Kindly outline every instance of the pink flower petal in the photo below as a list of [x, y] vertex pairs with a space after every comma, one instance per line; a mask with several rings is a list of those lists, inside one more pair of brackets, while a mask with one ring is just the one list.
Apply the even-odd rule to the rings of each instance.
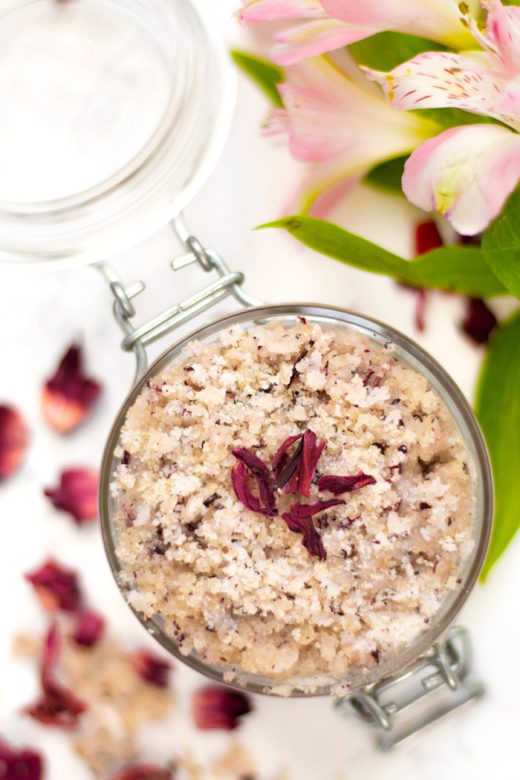
[[81, 346], [73, 344], [64, 355], [54, 376], [45, 383], [42, 394], [42, 407], [44, 416], [47, 422], [59, 433], [68, 433], [83, 422], [91, 412], [101, 392], [101, 386], [95, 381], [85, 376], [83, 372], [83, 363]]
[[25, 575], [25, 579], [32, 584], [43, 607], [50, 611], [59, 610], [67, 612], [74, 612], [79, 608], [82, 598], [76, 573], [62, 566], [54, 560], [50, 559], [36, 570]]
[[252, 710], [251, 704], [247, 696], [243, 693], [219, 686], [208, 685], [194, 694], [192, 701], [192, 711], [195, 724], [201, 730], [235, 730], [240, 724], [241, 718]]
[[467, 299], [467, 308], [465, 317], [462, 324], [463, 331], [477, 344], [484, 344], [488, 342], [492, 333], [497, 326], [498, 322], [496, 317], [483, 300], [472, 298]]
[[96, 471], [86, 468], [70, 468], [61, 472], [59, 487], [45, 489], [44, 493], [52, 502], [55, 507], [70, 514], [79, 526], [98, 517], [98, 475]]
[[405, 195], [414, 204], [425, 211], [436, 210], [445, 215], [457, 231], [464, 235], [472, 235], [482, 232], [493, 218], [497, 216], [508, 197], [515, 188], [520, 178], [520, 136], [503, 127], [492, 125], [469, 125], [450, 129], [427, 141], [414, 152], [406, 163], [402, 184]]
[[15, 748], [0, 737], [0, 777], [4, 780], [42, 780], [44, 767], [43, 760], [40, 754], [31, 748]]
[[23, 461], [27, 447], [29, 436], [27, 427], [21, 414], [18, 410], [11, 406], [2, 404], [0, 407], [0, 480], [4, 479], [10, 476], [19, 468]]
[[95, 646], [103, 638], [105, 631], [105, 619], [98, 613], [90, 609], [79, 614], [77, 618], [72, 637], [76, 644], [90, 648]]
[[171, 770], [154, 765], [148, 764], [133, 764], [118, 770], [110, 776], [109, 780], [173, 780], [173, 774]]
[[130, 661], [136, 673], [144, 681], [158, 688], [166, 688], [169, 684], [170, 671], [172, 667], [171, 663], [163, 658], [155, 655], [151, 652], [147, 650], [138, 650], [131, 654]]

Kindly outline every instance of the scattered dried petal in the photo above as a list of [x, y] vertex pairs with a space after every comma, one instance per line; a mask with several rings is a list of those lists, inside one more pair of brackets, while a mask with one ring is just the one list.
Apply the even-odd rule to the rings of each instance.
[[98, 498], [98, 475], [96, 471], [86, 468], [69, 468], [60, 473], [60, 484], [55, 488], [46, 488], [43, 493], [50, 499], [55, 507], [70, 514], [78, 525], [97, 520], [98, 512], [97, 502]]
[[240, 724], [240, 718], [250, 712], [252, 708], [248, 697], [243, 693], [219, 686], [208, 685], [194, 694], [192, 702], [192, 710], [195, 724], [199, 729], [208, 730], [212, 729], [235, 730]]
[[492, 332], [498, 324], [496, 317], [483, 300], [475, 298], [468, 298], [466, 314], [462, 324], [462, 328], [467, 335], [477, 344], [482, 344], [487, 343]]
[[130, 661], [136, 673], [146, 682], [159, 688], [166, 688], [169, 684], [170, 671], [172, 667], [171, 663], [147, 650], [138, 650], [131, 654]]
[[105, 620], [100, 614], [91, 610], [79, 613], [72, 637], [75, 642], [79, 645], [90, 648], [96, 645], [103, 637], [105, 630]]
[[58, 433], [66, 433], [74, 429], [84, 421], [91, 411], [101, 392], [101, 387], [99, 383], [85, 376], [83, 369], [82, 350], [79, 345], [73, 344], [67, 351], [63, 357], [54, 376], [45, 383], [42, 394], [42, 406], [45, 419]]
[[0, 737], [0, 778], [7, 780], [40, 780], [43, 776], [43, 761], [41, 755], [31, 748], [15, 748]]
[[173, 780], [173, 775], [171, 770], [154, 765], [148, 764], [133, 764], [119, 770], [110, 776], [110, 780]]
[[24, 420], [20, 412], [13, 407], [6, 405], [0, 405], [0, 480], [4, 479], [12, 475], [20, 466], [24, 458], [28, 442], [28, 431]]
[[376, 480], [373, 476], [367, 475], [360, 471], [358, 474], [350, 476], [324, 475], [318, 479], [318, 489], [330, 492], [335, 495], [339, 495], [356, 490], [360, 489], [366, 486], [375, 484]]
[[76, 573], [72, 570], [67, 569], [50, 558], [46, 563], [33, 572], [27, 573], [25, 577], [34, 587], [38, 597], [44, 608], [48, 610], [61, 610], [67, 612], [74, 612], [79, 608], [81, 601], [81, 594]]

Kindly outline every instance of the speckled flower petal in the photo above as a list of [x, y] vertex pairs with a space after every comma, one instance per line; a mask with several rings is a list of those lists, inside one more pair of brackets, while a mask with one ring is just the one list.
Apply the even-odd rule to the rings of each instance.
[[98, 473], [92, 469], [84, 468], [70, 468], [61, 472], [59, 485], [54, 488], [48, 488], [44, 490], [45, 495], [50, 499], [55, 507], [70, 514], [78, 525], [84, 524], [95, 520], [98, 515]]
[[450, 129], [427, 141], [412, 154], [406, 164], [402, 182], [405, 195], [414, 204], [425, 211], [436, 210], [445, 215], [457, 231], [464, 235], [474, 235], [484, 230], [492, 219], [499, 214], [507, 198], [516, 187], [520, 178], [520, 136], [503, 127], [492, 125], [469, 125]]
[[9, 405], [2, 404], [0, 407], [0, 481], [9, 477], [19, 468], [23, 461], [27, 447], [29, 436], [27, 427], [21, 413], [16, 409]]
[[24, 578], [32, 584], [43, 607], [50, 611], [59, 610], [67, 612], [75, 612], [80, 606], [82, 597], [76, 573], [72, 570], [66, 568], [50, 558], [46, 563], [34, 571], [26, 574]]
[[42, 394], [42, 406], [44, 417], [51, 427], [61, 434], [67, 433], [79, 426], [88, 417], [100, 395], [101, 387], [99, 383], [87, 377], [83, 371], [83, 362], [81, 346], [73, 344], [67, 351], [63, 357], [54, 376], [45, 383]]
[[241, 718], [252, 710], [251, 704], [247, 696], [241, 692], [220, 686], [208, 685], [195, 693], [192, 700], [192, 711], [195, 724], [201, 730], [235, 730], [240, 724]]

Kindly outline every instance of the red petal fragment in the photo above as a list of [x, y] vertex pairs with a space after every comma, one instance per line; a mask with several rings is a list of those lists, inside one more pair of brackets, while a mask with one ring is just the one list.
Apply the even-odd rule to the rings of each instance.
[[443, 246], [443, 241], [436, 224], [433, 220], [429, 220], [416, 225], [415, 232], [415, 251], [416, 255], [421, 255], [440, 247]]
[[492, 332], [498, 324], [496, 317], [483, 300], [474, 298], [468, 298], [466, 314], [462, 324], [462, 328], [467, 335], [477, 344], [482, 344], [487, 343]]
[[23, 710], [32, 718], [43, 724], [66, 729], [73, 729], [77, 727], [80, 715], [87, 710], [87, 706], [81, 701], [66, 687], [57, 681], [54, 677], [55, 668], [59, 658], [61, 643], [58, 623], [54, 622], [50, 629], [45, 640], [43, 648], [40, 673], [42, 694], [35, 703]]
[[263, 508], [262, 514], [269, 516], [273, 516], [277, 514], [276, 503], [276, 499], [269, 469], [265, 463], [253, 452], [244, 448], [238, 448], [233, 451], [233, 455], [241, 462], [245, 465], [251, 474], [256, 480]]
[[111, 775], [109, 780], [173, 780], [173, 775], [171, 770], [154, 765], [146, 764], [134, 764], [125, 767], [117, 771]]
[[235, 730], [240, 724], [240, 718], [250, 712], [252, 708], [249, 699], [245, 694], [222, 687], [209, 685], [195, 693], [192, 700], [192, 711], [195, 724], [199, 729], [208, 730], [214, 729]]
[[330, 492], [335, 495], [339, 495], [357, 490], [366, 486], [375, 484], [376, 480], [373, 476], [367, 475], [360, 471], [358, 474], [350, 476], [327, 475], [323, 476], [318, 479], [318, 489]]
[[159, 688], [166, 688], [169, 684], [169, 677], [172, 666], [170, 662], [153, 654], [153, 653], [147, 650], [138, 650], [130, 655], [130, 661], [135, 671], [142, 680]]
[[105, 619], [99, 614], [91, 610], [83, 612], [78, 616], [73, 635], [73, 640], [79, 645], [90, 648], [96, 645], [103, 637], [105, 630]]
[[20, 466], [24, 458], [29, 438], [28, 431], [24, 420], [20, 412], [13, 407], [6, 405], [0, 405], [0, 480], [4, 479], [12, 475]]
[[84, 468], [69, 468], [60, 473], [60, 484], [55, 488], [46, 488], [43, 493], [50, 499], [56, 508], [69, 513], [78, 525], [97, 520], [98, 512], [97, 502], [98, 498], [98, 473], [92, 469]]
[[85, 376], [83, 369], [82, 349], [79, 345], [73, 344], [64, 355], [54, 376], [45, 383], [42, 394], [42, 406], [45, 419], [58, 433], [66, 433], [74, 429], [85, 420], [91, 411], [101, 392], [101, 387], [99, 383]]
[[30, 748], [15, 748], [0, 737], [0, 777], [3, 780], [41, 780], [43, 776], [43, 760], [39, 753]]
[[81, 594], [76, 573], [72, 570], [67, 569], [50, 558], [46, 563], [33, 572], [27, 573], [25, 577], [34, 587], [38, 597], [44, 608], [48, 610], [61, 610], [67, 612], [74, 612], [79, 608], [81, 601]]

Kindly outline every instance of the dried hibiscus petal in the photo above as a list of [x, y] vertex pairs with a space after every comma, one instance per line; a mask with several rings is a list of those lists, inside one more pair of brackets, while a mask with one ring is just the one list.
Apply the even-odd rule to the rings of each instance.
[[153, 653], [147, 650], [138, 650], [130, 655], [130, 661], [135, 671], [142, 680], [159, 688], [166, 688], [169, 684], [169, 677], [172, 666], [170, 662], [153, 654]]
[[70, 514], [78, 525], [95, 520], [98, 515], [97, 507], [98, 491], [98, 475], [96, 471], [88, 468], [69, 468], [60, 473], [60, 484], [55, 488], [48, 488], [44, 490], [45, 495], [50, 499], [55, 507]]
[[467, 310], [462, 324], [462, 328], [467, 335], [477, 344], [482, 344], [487, 343], [492, 332], [498, 324], [496, 317], [483, 300], [475, 298], [469, 298], [467, 301]]
[[[233, 455], [239, 461], [232, 469], [232, 482], [238, 499], [249, 509], [267, 516], [273, 516], [277, 514], [275, 493], [268, 467], [255, 453], [243, 447], [233, 450]], [[250, 476], [255, 480], [258, 488], [259, 498], [254, 495], [247, 484]]]
[[318, 489], [330, 492], [335, 495], [339, 495], [357, 490], [366, 486], [375, 484], [376, 480], [373, 476], [367, 475], [360, 471], [358, 474], [350, 476], [324, 475], [318, 479]]
[[333, 506], [343, 505], [345, 502], [340, 499], [333, 499], [326, 501], [320, 501], [310, 504], [300, 504], [296, 503], [292, 504], [288, 512], [283, 514], [282, 517], [290, 530], [303, 535], [302, 544], [308, 551], [312, 555], [322, 560], [326, 560], [326, 552], [321, 537], [312, 520], [313, 516]]
[[240, 724], [240, 718], [252, 711], [251, 705], [247, 696], [243, 693], [219, 686], [208, 685], [195, 693], [192, 700], [192, 710], [195, 724], [199, 729], [208, 730], [214, 729], [235, 730]]
[[18, 749], [13, 747], [0, 737], [0, 778], [7, 780], [40, 780], [43, 776], [43, 760], [39, 753], [29, 748], [22, 748]]
[[82, 349], [79, 345], [73, 344], [64, 355], [55, 374], [45, 383], [42, 394], [42, 406], [45, 419], [58, 433], [67, 433], [83, 422], [91, 411], [101, 392], [101, 387], [99, 383], [85, 376], [83, 369]]
[[173, 780], [173, 775], [171, 770], [154, 765], [148, 764], [133, 764], [122, 768], [111, 775], [109, 780]]
[[24, 420], [19, 411], [12, 407], [7, 405], [0, 405], [0, 480], [11, 476], [18, 468], [22, 463], [26, 450], [28, 442], [28, 430]]
[[98, 613], [91, 610], [87, 610], [78, 615], [76, 623], [72, 637], [76, 644], [90, 648], [96, 645], [103, 637], [105, 630], [105, 619]]
[[25, 578], [33, 585], [44, 608], [48, 610], [61, 610], [67, 612], [74, 612], [79, 608], [81, 601], [81, 594], [76, 573], [72, 570], [67, 569], [50, 558], [46, 563], [33, 572], [25, 574]]
[[45, 640], [43, 649], [40, 674], [41, 680], [42, 694], [33, 705], [28, 706], [25, 711], [28, 715], [42, 724], [67, 729], [73, 729], [77, 727], [81, 714], [87, 710], [87, 705], [77, 698], [70, 689], [58, 682], [54, 676], [55, 668], [58, 661], [61, 647], [61, 639], [58, 624], [54, 623], [51, 627]]

